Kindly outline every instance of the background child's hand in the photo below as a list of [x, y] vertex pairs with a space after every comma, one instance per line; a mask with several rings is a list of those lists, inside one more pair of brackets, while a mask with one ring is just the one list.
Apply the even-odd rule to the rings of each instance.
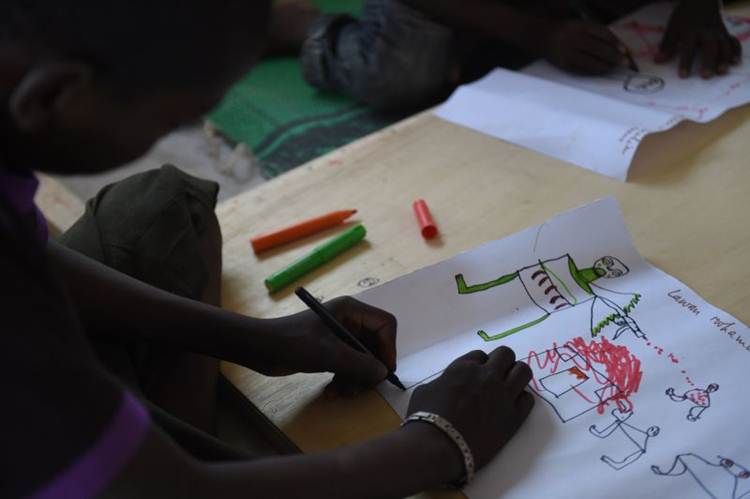
[[537, 32], [543, 33], [540, 44], [538, 48], [539, 54], [553, 64], [567, 71], [584, 75], [596, 75], [605, 73], [626, 62], [624, 52], [621, 42], [615, 37], [607, 27], [594, 22], [575, 20], [548, 20], [543, 22], [545, 26]]
[[534, 404], [533, 396], [525, 389], [532, 377], [531, 369], [524, 362], [516, 362], [514, 353], [510, 348], [502, 346], [488, 355], [481, 351], [473, 351], [455, 360], [439, 378], [416, 389], [409, 404], [408, 414], [419, 411], [425, 411], [437, 414], [449, 421], [462, 435], [473, 452], [477, 468], [482, 467], [509, 441], [529, 414]]
[[660, 45], [660, 50], [655, 58], [656, 62], [665, 62], [677, 55], [679, 59], [678, 75], [684, 78], [690, 75], [693, 62], [699, 52], [701, 56], [700, 75], [704, 78], [709, 78], [715, 74], [722, 75], [727, 73], [730, 66], [740, 63], [742, 49], [739, 41], [728, 33], [721, 15], [720, 2], [713, 0], [683, 0], [675, 7]]
[[332, 372], [336, 375], [330, 388], [345, 395], [352, 395], [381, 381], [396, 368], [396, 319], [392, 314], [349, 297], [340, 297], [325, 303], [327, 309], [364, 345], [378, 358], [358, 352], [333, 334], [312, 311], [306, 310], [294, 315], [274, 320], [279, 335], [283, 335], [287, 350], [284, 356], [284, 365], [282, 369], [277, 369], [273, 374], [289, 374], [293, 372]]

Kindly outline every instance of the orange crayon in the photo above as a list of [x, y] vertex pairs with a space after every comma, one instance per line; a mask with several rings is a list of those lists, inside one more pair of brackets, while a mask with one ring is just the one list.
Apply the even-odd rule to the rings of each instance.
[[357, 212], [357, 210], [342, 210], [333, 212], [288, 226], [284, 228], [260, 235], [251, 239], [251, 243], [254, 251], [257, 254], [277, 246], [294, 241], [342, 223]]

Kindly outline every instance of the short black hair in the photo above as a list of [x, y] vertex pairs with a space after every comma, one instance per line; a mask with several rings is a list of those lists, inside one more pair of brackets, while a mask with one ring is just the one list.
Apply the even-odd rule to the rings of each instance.
[[43, 54], [61, 55], [80, 59], [92, 65], [100, 76], [133, 83], [166, 82], [189, 84], [199, 84], [209, 72], [221, 72], [232, 65], [232, 58], [243, 51], [250, 52], [265, 39], [270, 13], [270, 0], [0, 0], [0, 42], [17, 42], [31, 47]]

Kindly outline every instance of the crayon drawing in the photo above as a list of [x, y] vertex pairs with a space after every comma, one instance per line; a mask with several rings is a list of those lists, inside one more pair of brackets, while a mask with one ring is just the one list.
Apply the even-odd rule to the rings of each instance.
[[625, 69], [612, 71], [611, 73], [601, 76], [602, 79], [611, 80], [618, 82], [622, 82], [622, 89], [627, 93], [643, 95], [655, 94], [660, 92], [666, 87], [666, 82], [663, 77], [645, 74]]
[[668, 477], [677, 477], [682, 476], [690, 478], [695, 481], [698, 487], [705, 493], [705, 497], [716, 499], [738, 499], [750, 497], [750, 470], [736, 463], [731, 459], [717, 455], [717, 462], [712, 462], [694, 453], [678, 454], [669, 468], [665, 470], [655, 465], [650, 468], [656, 475]]
[[715, 383], [711, 383], [704, 389], [695, 388], [687, 391], [681, 395], [676, 395], [674, 388], [669, 387], [666, 391], [666, 395], [674, 402], [682, 402], [687, 401], [692, 404], [687, 414], [686, 419], [692, 422], [696, 422], [701, 416], [711, 405], [711, 399], [710, 394], [719, 390], [719, 385]]
[[633, 415], [633, 411], [625, 413], [616, 407], [611, 413], [615, 421], [600, 430], [596, 425], [589, 426], [589, 432], [593, 435], [601, 439], [606, 439], [611, 438], [613, 434], [621, 440], [624, 448], [624, 452], [631, 452], [618, 459], [603, 454], [600, 459], [606, 464], [615, 470], [620, 470], [632, 464], [639, 459], [647, 452], [649, 439], [658, 436], [660, 429], [658, 426], [651, 426], [644, 430], [637, 427], [627, 422]]
[[665, 85], [665, 81], [663, 78], [656, 76], [651, 76], [637, 73], [629, 75], [624, 81], [623, 88], [626, 92], [645, 95], [657, 93], [664, 89]]
[[[737, 318], [705, 301], [691, 287], [649, 264], [634, 247], [616, 200], [608, 198], [560, 215], [540, 224], [371, 288], [359, 295], [363, 302], [389, 310], [398, 320], [398, 375], [408, 390], [403, 391], [386, 382], [377, 389], [399, 416], [408, 417], [413, 391], [437, 378], [460, 356], [478, 349], [488, 354], [501, 346], [513, 349], [517, 361], [528, 365], [532, 376], [526, 389], [536, 402], [526, 422], [501, 451], [462, 492], [471, 499], [575, 498], [588, 499], [678, 498], [750, 499], [750, 474], [750, 451], [748, 379], [750, 375], [750, 329]], [[711, 277], [716, 261], [708, 259], [706, 275]]]
[[525, 293], [531, 304], [539, 309], [539, 317], [492, 336], [481, 329], [477, 334], [486, 342], [502, 339], [530, 328], [549, 318], [553, 314], [586, 304], [590, 309], [590, 320], [589, 329], [594, 338], [606, 327], [611, 324], [616, 326], [615, 339], [627, 331], [642, 339], [646, 337], [630, 314], [640, 300], [641, 295], [637, 293], [623, 293], [612, 291], [594, 283], [601, 279], [614, 279], [626, 275], [630, 269], [620, 260], [611, 256], [605, 256], [597, 260], [591, 267], [580, 269], [571, 256], [567, 254], [560, 257], [542, 261], [481, 284], [467, 285], [462, 273], [455, 275], [457, 290], [460, 295], [482, 292], [497, 286], [514, 286], [518, 293]]
[[602, 415], [609, 404], [614, 404], [616, 409], [622, 413], [631, 413], [634, 406], [629, 397], [638, 391], [642, 378], [641, 363], [625, 346], [612, 344], [605, 338], [587, 343], [584, 339], [579, 337], [540, 353], [532, 351], [523, 359], [533, 370], [533, 378], [529, 385], [533, 392], [550, 405], [564, 424], [593, 410]]

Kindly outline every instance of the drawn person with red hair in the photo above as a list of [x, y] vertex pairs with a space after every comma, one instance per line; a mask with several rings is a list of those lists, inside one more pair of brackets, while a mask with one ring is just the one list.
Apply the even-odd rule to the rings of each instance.
[[689, 410], [686, 419], [692, 422], [696, 422], [701, 416], [711, 405], [710, 393], [716, 392], [719, 388], [719, 384], [711, 383], [704, 389], [693, 389], [688, 391], [681, 395], [676, 395], [674, 388], [668, 388], [665, 393], [672, 400], [676, 402], [690, 401], [693, 405]]

